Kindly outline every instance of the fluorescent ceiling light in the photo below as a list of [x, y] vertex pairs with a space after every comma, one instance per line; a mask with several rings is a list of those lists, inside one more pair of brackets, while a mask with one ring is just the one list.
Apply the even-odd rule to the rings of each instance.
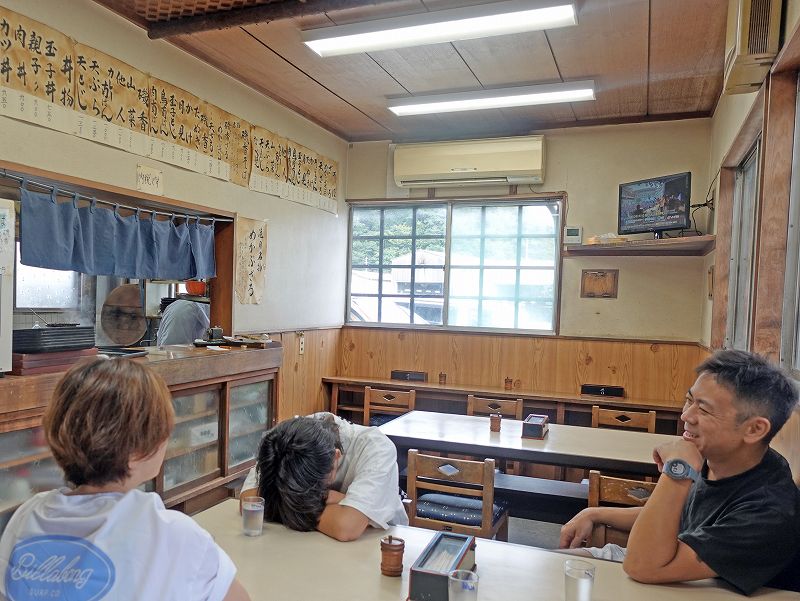
[[574, 6], [566, 0], [509, 0], [495, 3], [371, 21], [319, 29], [302, 32], [303, 42], [321, 56], [332, 56], [487, 37], [569, 26], [578, 24]]
[[582, 81], [477, 91], [414, 97], [390, 101], [389, 109], [397, 115], [402, 116], [522, 106], [594, 100], [594, 82], [590, 80]]

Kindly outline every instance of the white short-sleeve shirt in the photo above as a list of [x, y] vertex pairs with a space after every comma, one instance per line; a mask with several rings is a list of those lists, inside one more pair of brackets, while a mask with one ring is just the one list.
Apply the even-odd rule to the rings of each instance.
[[166, 509], [158, 495], [135, 490], [124, 493], [105, 493], [86, 495], [68, 495], [68, 488], [37, 494], [15, 511], [0, 540], [0, 599], [27, 601], [46, 599], [68, 599], [72, 601], [129, 601], [152, 600], [223, 601], [235, 577], [236, 570], [231, 560], [206, 531], [184, 514]]
[[[408, 525], [408, 519], [400, 499], [396, 450], [394, 445], [377, 427], [367, 427], [350, 423], [334, 415], [335, 421], [339, 428], [339, 434], [342, 447], [342, 456], [331, 488], [343, 493], [345, 497], [339, 504], [352, 507], [367, 516], [372, 527], [385, 529], [390, 525]], [[255, 467], [249, 474], [242, 490], [258, 488]], [[311, 416], [318, 419], [331, 414], [325, 413], [317, 413]]]

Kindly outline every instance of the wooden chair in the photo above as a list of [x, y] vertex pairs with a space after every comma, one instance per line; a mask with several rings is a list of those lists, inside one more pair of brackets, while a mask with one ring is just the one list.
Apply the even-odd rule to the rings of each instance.
[[640, 411], [612, 409], [602, 409], [598, 406], [594, 405], [592, 408], [592, 427], [613, 427], [617, 428], [643, 430], [649, 433], [654, 433], [656, 426], [656, 412], [651, 410], [646, 412]]
[[[523, 399], [493, 399], [477, 397], [474, 395], [468, 395], [467, 400], [467, 415], [481, 415], [485, 416], [495, 413], [499, 413], [505, 418], [519, 420], [523, 419]], [[501, 461], [501, 469], [504, 473], [515, 474], [519, 474], [519, 462], [507, 461]]]
[[[460, 533], [506, 541], [508, 537], [508, 505], [503, 502], [494, 502], [494, 459], [486, 459], [481, 462], [419, 454], [415, 448], [408, 451], [408, 494], [411, 502], [409, 512], [411, 526]], [[422, 490], [431, 492], [419, 494]]]
[[[619, 429], [628, 429], [645, 431], [649, 433], [654, 433], [656, 425], [656, 412], [651, 410], [646, 412], [642, 411], [614, 409], [603, 409], [596, 405], [592, 405], [592, 428], [605, 427]], [[652, 482], [653, 478], [647, 477], [644, 481]]]
[[415, 409], [416, 390], [406, 391], [386, 390], [376, 389], [366, 385], [364, 395], [364, 412], [363, 425], [370, 425], [370, 418], [371, 414], [387, 414], [400, 415], [411, 411]]
[[477, 397], [474, 395], [468, 395], [467, 400], [467, 415], [488, 415], [494, 413], [499, 413], [505, 418], [523, 420], [523, 399], [492, 399]]
[[[588, 507], [597, 507], [602, 505], [623, 506], [643, 506], [655, 488], [656, 484], [651, 482], [645, 482], [601, 475], [598, 471], [591, 469], [589, 479], [589, 488]], [[613, 543], [626, 546], [629, 533], [601, 524], [595, 524], [592, 535], [591, 546], [600, 547], [608, 543]]]

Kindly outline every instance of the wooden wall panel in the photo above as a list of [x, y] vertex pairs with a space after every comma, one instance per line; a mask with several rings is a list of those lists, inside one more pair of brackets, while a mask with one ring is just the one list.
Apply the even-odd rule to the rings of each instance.
[[759, 208], [760, 212], [757, 255], [753, 316], [753, 332], [751, 349], [777, 363], [780, 356], [784, 282], [787, 246], [789, 201], [791, 177], [797, 77], [796, 73], [784, 73], [770, 76], [767, 89], [763, 140], [762, 183]]
[[709, 352], [695, 343], [678, 343], [584, 339], [396, 330], [355, 327], [344, 327], [341, 334], [337, 375], [388, 378], [392, 369], [428, 371], [429, 381], [435, 381], [440, 371], [447, 373], [447, 384], [491, 386], [502, 387], [506, 376], [513, 378], [515, 388], [548, 393], [579, 394], [581, 383], [592, 383], [625, 386], [627, 398], [657, 400], [676, 406], [682, 405], [685, 392], [694, 380], [694, 368]]
[[299, 355], [299, 332], [287, 332], [271, 334], [271, 338], [282, 342], [284, 349], [283, 363], [279, 373], [278, 388], [279, 399], [278, 414], [279, 421], [298, 415], [305, 415], [316, 412], [330, 410], [330, 398], [321, 382], [322, 377], [336, 373], [337, 354], [341, 329], [332, 329], [310, 330], [304, 332], [305, 343], [304, 353]]

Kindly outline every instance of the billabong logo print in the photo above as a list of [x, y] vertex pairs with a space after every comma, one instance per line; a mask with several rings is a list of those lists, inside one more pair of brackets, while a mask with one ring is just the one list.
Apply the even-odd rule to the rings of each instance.
[[46, 535], [28, 538], [18, 543], [13, 549], [5, 575], [5, 589], [10, 601], [26, 601], [48, 599], [59, 599], [73, 601], [99, 601], [110, 591], [115, 580], [115, 567], [109, 557], [95, 545], [82, 538], [62, 535]]

